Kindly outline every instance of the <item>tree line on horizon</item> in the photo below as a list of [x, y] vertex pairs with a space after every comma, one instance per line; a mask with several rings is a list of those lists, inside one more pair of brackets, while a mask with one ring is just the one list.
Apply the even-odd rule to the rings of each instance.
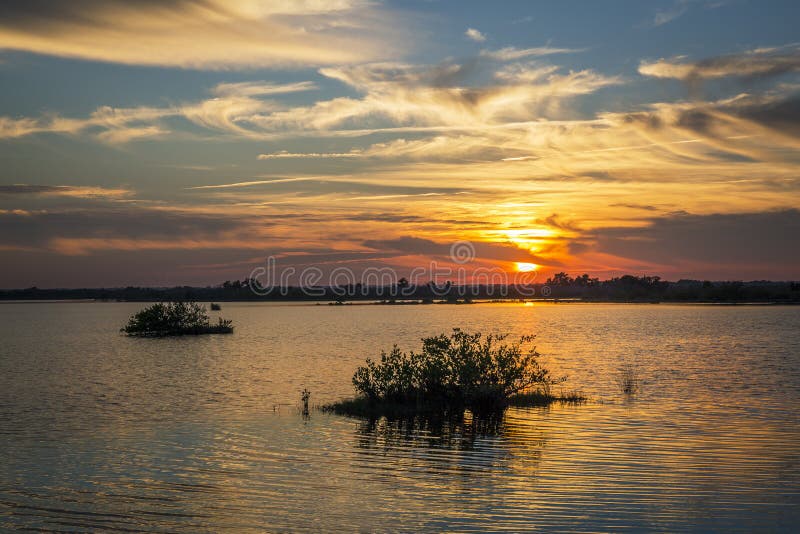
[[228, 301], [240, 300], [257, 301], [398, 301], [415, 300], [425, 303], [481, 300], [542, 298], [555, 299], [577, 299], [589, 301], [678, 302], [800, 302], [800, 282], [680, 280], [676, 282], [663, 281], [660, 277], [627, 275], [604, 280], [584, 274], [573, 277], [563, 271], [553, 275], [543, 283], [531, 284], [522, 288], [511, 285], [458, 285], [450, 282], [413, 285], [404, 277], [389, 285], [364, 287], [360, 284], [341, 286], [320, 286], [309, 289], [294, 286], [275, 288], [266, 293], [257, 280], [228, 280], [216, 286], [196, 287], [191, 286], [59, 289], [28, 288], [0, 290], [0, 300], [15, 300], [83, 299], [129, 301], [209, 301], [213, 300]]

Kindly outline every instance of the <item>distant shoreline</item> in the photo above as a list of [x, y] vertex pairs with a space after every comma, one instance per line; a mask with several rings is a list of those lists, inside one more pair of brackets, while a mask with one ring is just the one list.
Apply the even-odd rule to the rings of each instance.
[[[230, 300], [216, 299], [221, 302], [247, 304], [291, 304], [311, 306], [330, 306], [334, 307], [347, 306], [452, 306], [502, 304], [517, 304], [584, 305], [598, 304], [641, 305], [722, 306], [800, 306], [800, 301], [674, 301], [608, 300], [554, 299], [533, 298], [524, 300], [510, 299], [476, 300], [467, 303], [463, 302], [442, 302], [424, 303], [417, 301], [406, 301], [386, 302], [370, 300], [335, 301], [329, 300], [284, 300], [276, 299], [254, 300]], [[123, 300], [78, 298], [72, 299], [67, 298], [55, 299], [10, 299], [0, 298], [0, 304], [36, 304], [83, 303], [88, 304], [101, 303], [140, 303], [159, 302], [162, 300]], [[190, 300], [194, 302], [205, 302], [205, 300]]]
[[476, 285], [441, 283], [410, 284], [405, 278], [379, 285], [291, 286], [262, 287], [255, 279], [227, 281], [220, 285], [203, 287], [181, 286], [166, 287], [66, 288], [43, 289], [35, 287], [23, 289], [0, 289], [0, 301], [101, 301], [146, 302], [188, 301], [201, 302], [301, 302], [342, 304], [351, 303], [383, 305], [462, 305], [479, 302], [634, 303], [761, 304], [800, 304], [800, 281], [703, 281], [695, 280], [663, 281], [659, 277], [626, 275], [603, 281], [587, 276], [573, 277], [560, 273], [544, 283], [521, 285], [490, 284]]

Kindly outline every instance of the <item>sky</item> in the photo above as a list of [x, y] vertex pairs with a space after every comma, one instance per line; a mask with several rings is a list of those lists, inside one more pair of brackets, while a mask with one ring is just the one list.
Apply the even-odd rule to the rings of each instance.
[[541, 281], [558, 271], [607, 278], [624, 274], [715, 280], [800, 279], [800, 29], [800, 2], [721, 0], [515, 2], [318, 0], [233, 1], [213, 0], [7, 0], [0, 4], [0, 288], [203, 285], [244, 278], [271, 256], [281, 269], [314, 267], [329, 275], [339, 269], [390, 268], [403, 277], [422, 265], [464, 265], [451, 257], [454, 244], [470, 243], [469, 266], [510, 273], [533, 268]]

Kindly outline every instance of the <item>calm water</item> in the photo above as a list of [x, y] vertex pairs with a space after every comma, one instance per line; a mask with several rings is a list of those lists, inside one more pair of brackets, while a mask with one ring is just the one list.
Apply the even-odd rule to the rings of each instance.
[[[0, 312], [0, 529], [172, 531], [352, 530], [573, 530], [577, 531], [658, 530], [799, 530], [800, 514], [800, 307], [601, 305], [344, 306], [223, 304], [222, 315], [235, 320], [235, 335], [174, 339], [130, 339], [116, 333], [139, 303], [5, 303]], [[397, 342], [403, 348], [417, 348], [420, 337], [450, 330], [454, 326], [491, 332], [537, 333], [548, 365], [593, 399], [588, 405], [510, 410], [500, 427], [485, 429], [468, 420], [458, 425], [401, 427], [315, 413], [305, 420], [298, 412], [299, 391], [308, 386], [315, 404], [351, 395], [350, 377], [358, 363]], [[618, 393], [614, 378], [625, 363], [634, 365], [645, 384], [633, 400]]]

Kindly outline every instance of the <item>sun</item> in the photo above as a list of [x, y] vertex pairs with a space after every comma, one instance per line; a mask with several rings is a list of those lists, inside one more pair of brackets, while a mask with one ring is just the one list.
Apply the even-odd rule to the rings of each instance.
[[539, 266], [536, 264], [532, 263], [520, 262], [516, 262], [516, 268], [518, 272], [531, 272], [537, 270]]

